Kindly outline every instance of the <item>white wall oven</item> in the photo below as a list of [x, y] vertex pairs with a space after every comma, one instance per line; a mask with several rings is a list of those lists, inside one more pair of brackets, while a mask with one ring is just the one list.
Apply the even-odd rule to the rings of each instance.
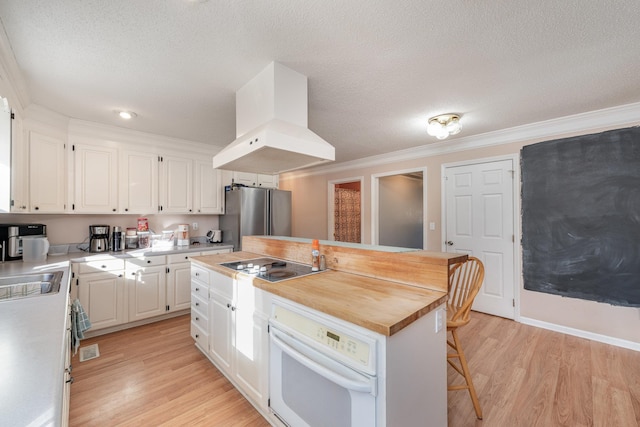
[[345, 427], [371, 427], [376, 425], [377, 397], [377, 338], [351, 326], [346, 322], [340, 322], [316, 312], [312, 312], [278, 299], [274, 301], [269, 325], [270, 343], [270, 409], [285, 424], [292, 427], [318, 426]]

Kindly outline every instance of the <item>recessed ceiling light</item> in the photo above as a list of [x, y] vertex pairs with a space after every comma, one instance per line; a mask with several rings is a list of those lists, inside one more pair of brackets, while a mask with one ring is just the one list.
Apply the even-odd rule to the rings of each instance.
[[129, 119], [137, 117], [137, 114], [134, 112], [130, 111], [126, 111], [122, 110], [124, 111], [117, 111], [117, 113], [122, 119], [129, 120]]

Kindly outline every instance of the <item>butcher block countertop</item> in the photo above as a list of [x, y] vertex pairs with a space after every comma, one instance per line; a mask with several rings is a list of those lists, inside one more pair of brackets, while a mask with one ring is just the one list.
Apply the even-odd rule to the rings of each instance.
[[[263, 290], [368, 329], [386, 336], [391, 336], [440, 305], [447, 301], [447, 292], [419, 287], [342, 271], [327, 270], [318, 273], [273, 283], [259, 278], [254, 278], [253, 285]], [[221, 263], [258, 258], [266, 255], [249, 252], [236, 252], [232, 253], [193, 257], [192, 262], [230, 277], [242, 274], [218, 265]]]

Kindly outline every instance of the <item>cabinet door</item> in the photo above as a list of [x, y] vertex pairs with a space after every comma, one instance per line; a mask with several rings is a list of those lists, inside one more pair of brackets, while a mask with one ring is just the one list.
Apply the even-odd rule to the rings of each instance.
[[161, 156], [160, 187], [160, 211], [163, 213], [191, 213], [193, 210], [192, 194], [193, 180], [193, 159], [167, 155]]
[[26, 146], [24, 139], [22, 120], [18, 112], [14, 112], [14, 118], [11, 122], [11, 160], [12, 164], [11, 171], [11, 203], [10, 212], [28, 212], [28, 193], [27, 189], [28, 177], [26, 172], [28, 171], [26, 155]]
[[127, 270], [129, 317], [129, 322], [140, 320], [161, 315], [166, 313], [166, 266], [161, 266], [141, 267], [130, 265]]
[[169, 312], [190, 308], [191, 302], [191, 266], [189, 262], [176, 264], [171, 264], [168, 266], [167, 287], [167, 304]]
[[257, 178], [258, 187], [274, 188], [278, 188], [278, 185], [279, 179], [278, 175], [271, 175], [259, 174], [258, 173]]
[[266, 408], [268, 391], [266, 374], [268, 370], [268, 335], [267, 330], [268, 314], [260, 314], [257, 309], [263, 304], [263, 292], [259, 289], [254, 287], [251, 279], [233, 281], [235, 285], [236, 302], [234, 313], [234, 374], [236, 380], [242, 387], [243, 391]]
[[144, 214], [158, 211], [158, 156], [154, 153], [146, 153], [126, 150], [121, 153], [120, 162], [120, 174], [121, 180], [119, 192], [120, 196], [120, 211], [123, 213], [129, 213]]
[[258, 185], [257, 179], [258, 175], [255, 173], [243, 172], [233, 171], [233, 182], [237, 184], [242, 184], [248, 186], [254, 187]]
[[74, 144], [75, 198], [73, 211], [81, 213], [114, 213], [118, 212], [117, 177], [117, 150], [113, 148], [79, 144]]
[[209, 302], [210, 318], [209, 349], [210, 357], [215, 361], [218, 367], [228, 373], [231, 371], [232, 342], [232, 309], [231, 300], [226, 299], [218, 295], [212, 294]]
[[92, 326], [91, 330], [97, 330], [126, 323], [126, 314], [124, 309], [125, 295], [125, 280], [123, 276], [124, 271], [120, 270], [86, 275], [82, 275], [78, 277], [78, 297], [91, 322]]
[[61, 213], [65, 211], [67, 173], [65, 156], [66, 146], [63, 140], [44, 135], [34, 132], [30, 132], [29, 143], [29, 187], [31, 212], [44, 213]]
[[216, 214], [224, 214], [224, 204], [221, 171], [212, 168], [211, 162], [198, 160], [195, 163], [194, 203], [194, 208], [196, 213]]

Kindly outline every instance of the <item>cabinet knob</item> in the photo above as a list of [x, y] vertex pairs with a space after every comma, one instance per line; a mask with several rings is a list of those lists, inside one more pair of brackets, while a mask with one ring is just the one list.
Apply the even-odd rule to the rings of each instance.
[[227, 308], [230, 308], [231, 306], [232, 305], [228, 303], [226, 304]]
[[236, 307], [235, 306], [231, 306], [231, 310], [234, 311], [236, 310]]
[[198, 292], [199, 290], [199, 288], [195, 288], [195, 291]]
[[[195, 276], [198, 277], [199, 275], [198, 271], [197, 273], [196, 271]], [[186, 258], [186, 257], [185, 256], [185, 258]]]
[[39, 210], [39, 207], [37, 206], [33, 209], [38, 210]]
[[195, 306], [199, 306], [199, 303], [197, 302], [196, 301]]
[[147, 263], [150, 264], [151, 262], [151, 260], [147, 260]]
[[101, 265], [101, 269], [102, 268], [104, 269], [108, 267], [105, 265]]
[[114, 209], [111, 210], [114, 212], [116, 212], [118, 210], [114, 208]]
[[199, 338], [199, 334], [197, 334], [196, 333], [195, 338]]
[[125, 212], [128, 212], [128, 208], [125, 208]]
[[[187, 256], [185, 256], [185, 259], [189, 259], [189, 257]], [[196, 277], [198, 274], [199, 273], [196, 273]]]
[[195, 320], [198, 321], [199, 321], [199, 317], [196, 317]]

